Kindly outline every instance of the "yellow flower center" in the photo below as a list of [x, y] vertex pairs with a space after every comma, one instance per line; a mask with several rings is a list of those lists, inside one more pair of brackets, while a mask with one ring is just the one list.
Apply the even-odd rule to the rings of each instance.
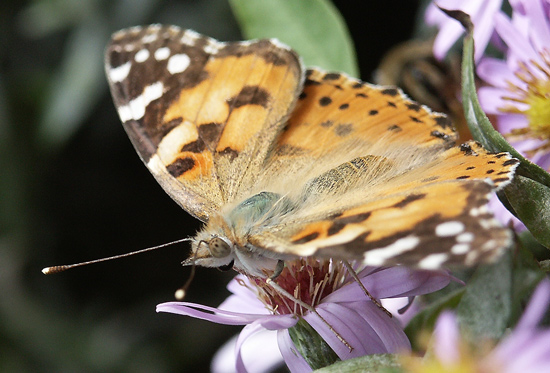
[[[550, 140], [550, 52], [546, 50], [541, 53], [543, 64], [531, 60], [529, 63], [521, 63], [519, 69], [515, 74], [519, 79], [526, 83], [526, 87], [519, 87], [509, 82], [509, 90], [513, 96], [502, 97], [511, 104], [499, 109], [503, 112], [524, 114], [527, 118], [529, 127], [524, 129], [513, 131], [510, 135], [522, 135], [543, 140]], [[525, 108], [519, 109], [515, 104], [521, 104]]]
[[550, 139], [550, 80], [537, 80], [531, 85], [527, 96], [525, 100], [529, 107], [525, 112], [525, 113], [529, 120], [529, 125], [534, 134], [541, 139]]

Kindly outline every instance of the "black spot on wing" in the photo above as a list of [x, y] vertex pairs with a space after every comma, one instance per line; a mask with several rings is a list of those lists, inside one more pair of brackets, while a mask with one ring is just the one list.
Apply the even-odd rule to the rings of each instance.
[[412, 194], [407, 196], [401, 201], [393, 205], [393, 207], [398, 208], [403, 208], [411, 203], [415, 201], [420, 200], [426, 197], [426, 194], [422, 193], [418, 194]]
[[324, 75], [323, 80], [328, 80], [326, 81], [332, 80], [336, 80], [340, 79], [341, 75], [342, 74], [336, 73], [328, 73]]
[[211, 149], [214, 149], [218, 142], [221, 136], [223, 129], [223, 125], [219, 123], [207, 123], [198, 126], [199, 138], [203, 140], [206, 145]]
[[402, 129], [399, 125], [395, 124], [391, 125], [388, 128], [389, 131], [399, 132], [403, 130]]
[[186, 172], [194, 167], [196, 163], [192, 158], [186, 157], [184, 158], [179, 158], [177, 159], [172, 163], [166, 167], [167, 171], [173, 176], [177, 178]]
[[394, 88], [386, 88], [381, 91], [382, 94], [394, 97], [395, 95], [396, 97], [399, 93], [398, 89]]
[[239, 154], [238, 151], [233, 149], [229, 147], [226, 147], [226, 148], [219, 152], [218, 153], [224, 156], [228, 156], [230, 160], [231, 160], [235, 159], [238, 155]]
[[203, 142], [200, 138], [195, 141], [189, 143], [183, 146], [180, 151], [185, 152], [200, 153], [204, 151], [206, 147], [204, 141]]
[[350, 123], [346, 123], [348, 124], [339, 124], [335, 126], [334, 131], [338, 136], [343, 137], [349, 135], [353, 130], [353, 125]]
[[292, 243], [297, 244], [302, 244], [306, 243], [315, 239], [319, 236], [319, 232], [314, 232], [310, 234], [296, 240], [292, 241]]
[[325, 96], [319, 99], [319, 104], [324, 107], [330, 105], [332, 103], [332, 99], [329, 97]]
[[360, 223], [366, 220], [371, 216], [371, 212], [367, 212], [354, 215], [344, 217], [340, 217], [334, 220], [332, 224], [329, 228], [327, 234], [330, 236], [335, 234], [341, 231], [346, 225], [351, 224], [355, 224]]
[[264, 89], [258, 86], [244, 86], [239, 93], [235, 96], [227, 100], [227, 104], [232, 108], [238, 108], [247, 105], [258, 105], [267, 108], [269, 104], [270, 100], [270, 96], [268, 92]]

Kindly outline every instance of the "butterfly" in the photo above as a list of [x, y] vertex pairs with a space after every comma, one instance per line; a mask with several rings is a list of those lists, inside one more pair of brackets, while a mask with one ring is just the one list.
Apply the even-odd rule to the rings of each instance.
[[223, 42], [173, 26], [152, 25], [126, 29], [115, 33], [106, 51], [105, 66], [114, 102], [123, 125], [140, 157], [161, 186], [183, 209], [203, 222], [204, 226], [192, 240], [192, 255], [183, 263], [212, 267], [231, 267], [241, 273], [262, 278], [273, 275], [279, 263], [305, 257], [330, 258], [375, 266], [399, 264], [434, 270], [449, 265], [471, 265], [496, 258], [510, 244], [511, 234], [497, 222], [486, 206], [489, 195], [511, 181], [518, 161], [506, 153], [490, 154], [474, 141], [457, 146], [455, 130], [446, 117], [410, 100], [397, 87], [372, 85], [339, 73], [303, 67], [299, 55], [277, 40]]

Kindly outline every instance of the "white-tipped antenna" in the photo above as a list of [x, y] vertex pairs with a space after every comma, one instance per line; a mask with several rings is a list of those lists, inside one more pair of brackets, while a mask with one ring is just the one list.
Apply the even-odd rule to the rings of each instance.
[[188, 279], [185, 284], [176, 291], [174, 295], [177, 300], [182, 301], [185, 297], [187, 293], [187, 289], [188, 289], [194, 277], [196, 270], [196, 262], [198, 251], [198, 246], [204, 241], [200, 241], [193, 255], [193, 261], [190, 274]]
[[62, 272], [72, 268], [78, 267], [110, 260], [117, 259], [129, 256], [143, 253], [148, 251], [152, 251], [157, 249], [172, 245], [186, 241], [191, 241], [193, 238], [186, 238], [182, 239], [159, 245], [136, 251], [124, 254], [117, 255], [105, 258], [98, 259], [84, 262], [68, 265], [63, 265], [48, 267], [42, 269], [42, 273], [47, 274], [45, 275], [52, 274]]

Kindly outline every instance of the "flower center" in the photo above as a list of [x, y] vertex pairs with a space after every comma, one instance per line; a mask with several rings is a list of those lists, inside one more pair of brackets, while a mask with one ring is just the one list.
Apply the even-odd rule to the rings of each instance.
[[528, 64], [524, 63], [520, 63], [520, 68], [515, 75], [526, 84], [523, 88], [510, 83], [509, 90], [515, 96], [511, 97], [504, 97], [502, 98], [513, 103], [499, 110], [510, 113], [520, 113], [527, 116], [529, 127], [521, 131], [514, 131], [512, 135], [527, 134], [542, 140], [550, 140], [550, 52], [546, 50], [541, 53], [543, 64], [533, 61]]
[[[338, 289], [343, 283], [346, 272], [341, 262], [335, 262], [331, 260], [321, 260], [310, 258], [302, 258], [297, 260], [285, 262], [285, 267], [281, 273], [275, 280], [278, 285], [290, 294], [296, 299], [314, 308], [324, 297]], [[253, 280], [258, 287], [259, 293], [259, 298], [274, 314], [293, 314], [303, 316], [307, 310], [295, 301], [281, 294], [262, 279], [254, 278]]]

